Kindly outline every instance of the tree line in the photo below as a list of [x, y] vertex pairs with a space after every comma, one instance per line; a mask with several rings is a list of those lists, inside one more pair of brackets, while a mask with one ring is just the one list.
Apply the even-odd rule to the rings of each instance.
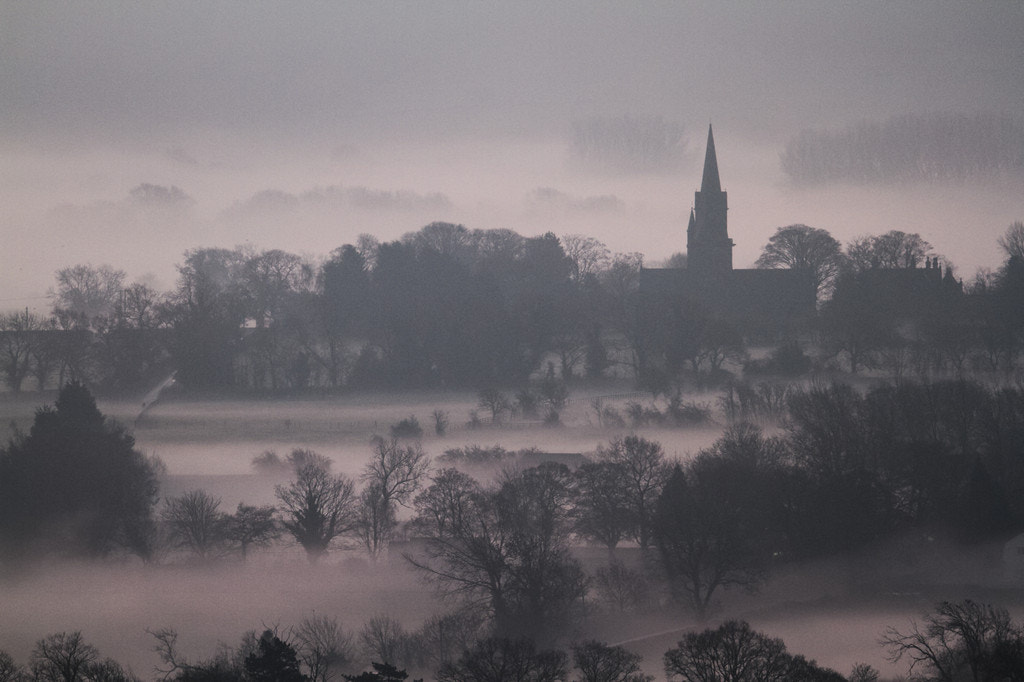
[[186, 252], [175, 290], [162, 294], [108, 266], [75, 265], [58, 271], [52, 316], [38, 316], [27, 311], [0, 315], [0, 375], [13, 392], [33, 379], [38, 389], [77, 380], [104, 391], [133, 391], [156, 384], [174, 369], [178, 383], [190, 389], [245, 392], [334, 391], [365, 387], [520, 388], [543, 371], [569, 382], [585, 377], [629, 376], [646, 389], [664, 391], [685, 381], [704, 381], [728, 368], [764, 369], [748, 358], [750, 344], [771, 344], [782, 357], [770, 370], [793, 374], [812, 370], [883, 371], [893, 375], [1013, 371], [1024, 348], [1024, 270], [1023, 227], [1018, 221], [999, 241], [1008, 259], [997, 272], [981, 271], [965, 286], [920, 235], [897, 231], [854, 239], [844, 247], [825, 230], [798, 224], [779, 228], [764, 247], [756, 267], [809, 270], [818, 289], [819, 311], [808, 319], [774, 321], [770, 330], [680, 297], [664, 300], [639, 289], [642, 258], [636, 254], [613, 254], [599, 241], [582, 235], [523, 237], [509, 230], [476, 230], [435, 222], [390, 244], [364, 236], [317, 263], [280, 250], [198, 249]]
[[837, 130], [805, 130], [787, 143], [781, 158], [782, 171], [796, 184], [959, 181], [1005, 175], [1019, 175], [1024, 169], [1024, 126], [1018, 117], [983, 114], [931, 114], [897, 116], [881, 122], [865, 121]]
[[564, 375], [601, 374], [607, 367], [606, 332], [612, 326], [607, 300], [626, 296], [634, 287], [641, 260], [637, 254], [612, 255], [602, 243], [579, 235], [524, 237], [510, 230], [473, 230], [447, 223], [434, 223], [399, 240], [383, 244], [365, 234], [356, 245], [346, 243], [320, 264], [280, 250], [198, 249], [186, 252], [175, 290], [162, 294], [141, 283], [126, 285], [124, 272], [107, 267], [75, 266], [58, 271], [52, 316], [16, 313], [3, 316], [0, 355], [4, 381], [15, 392], [32, 376], [39, 388], [76, 378], [106, 390], [138, 389], [173, 367], [180, 383], [194, 389], [274, 391], [370, 386], [479, 387], [518, 384], [540, 366], [547, 353], [557, 353]]

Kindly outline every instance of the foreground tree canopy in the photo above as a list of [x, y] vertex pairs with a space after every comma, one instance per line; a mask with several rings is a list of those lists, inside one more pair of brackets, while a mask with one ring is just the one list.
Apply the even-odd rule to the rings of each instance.
[[690, 633], [664, 656], [666, 675], [670, 681], [697, 682], [842, 682], [846, 679], [834, 671], [821, 667], [801, 656], [788, 653], [782, 640], [770, 637], [751, 629], [745, 621], [728, 621], [715, 630]]

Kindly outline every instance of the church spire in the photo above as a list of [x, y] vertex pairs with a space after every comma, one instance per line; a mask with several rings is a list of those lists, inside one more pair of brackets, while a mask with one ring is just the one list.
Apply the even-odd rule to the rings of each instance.
[[732, 249], [735, 243], [728, 237], [727, 222], [727, 193], [721, 189], [717, 160], [714, 144], [712, 129], [709, 124], [707, 148], [701, 188], [695, 195], [693, 217], [687, 231], [688, 268], [704, 277], [716, 277], [732, 270]]
[[706, 152], [701, 188], [701, 192], [721, 192], [721, 186], [711, 124], [709, 124]]

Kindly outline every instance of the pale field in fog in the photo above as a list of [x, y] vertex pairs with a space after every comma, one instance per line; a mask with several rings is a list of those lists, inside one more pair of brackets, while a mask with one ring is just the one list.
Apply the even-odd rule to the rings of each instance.
[[[34, 642], [49, 633], [77, 629], [106, 656], [118, 659], [147, 680], [158, 661], [145, 628], [171, 627], [179, 631], [181, 650], [194, 658], [213, 655], [218, 640], [234, 645], [243, 631], [277, 625], [284, 629], [315, 613], [338, 617], [344, 628], [355, 632], [374, 614], [392, 614], [413, 630], [428, 616], [446, 608], [399, 560], [370, 571], [358, 549], [336, 550], [323, 565], [310, 567], [296, 546], [257, 550], [246, 564], [231, 562], [211, 568], [186, 567], [169, 562], [148, 567], [136, 562], [39, 567], [35, 573], [0, 585], [0, 646], [24, 663]], [[424, 428], [423, 448], [433, 457], [465, 444], [498, 445], [510, 450], [532, 447], [551, 452], [590, 452], [628, 430], [598, 430], [587, 396], [574, 393], [560, 428], [516, 427], [469, 429], [464, 425], [477, 400], [472, 393], [380, 394], [308, 400], [266, 401], [203, 400], [159, 402], [137, 422], [138, 401], [99, 401], [100, 410], [130, 427], [142, 452], [161, 458], [167, 472], [161, 483], [162, 498], [200, 487], [222, 499], [222, 510], [232, 511], [238, 502], [273, 504], [275, 484], [287, 481], [288, 472], [258, 473], [250, 466], [253, 457], [269, 449], [284, 457], [295, 447], [310, 448], [331, 458], [335, 470], [356, 478], [370, 454], [373, 434], [387, 435], [390, 424], [414, 415]], [[935, 584], [922, 591], [900, 592], [898, 577], [901, 551], [897, 546], [878, 557], [846, 558], [777, 573], [759, 594], [724, 593], [718, 618], [745, 618], [757, 629], [784, 639], [789, 649], [847, 674], [854, 662], [867, 662], [891, 675], [897, 674], [875, 642], [887, 624], [904, 627], [940, 598], [987, 597], [953, 586], [975, 584], [985, 572], [966, 560], [944, 560], [928, 567]], [[645, 657], [645, 667], [661, 679], [661, 655], [695, 624], [688, 615], [661, 614], [654, 618], [594, 616], [587, 632], [611, 642], [624, 642]], [[638, 433], [662, 443], [669, 458], [685, 460], [720, 436], [721, 427], [701, 429], [640, 429]], [[28, 428], [35, 406], [53, 400], [53, 394], [27, 394], [16, 400], [9, 395], [0, 396], [1, 421]], [[443, 408], [451, 420], [450, 434], [440, 439], [433, 432], [432, 411]], [[693, 397], [699, 402], [715, 403], [713, 393]], [[603, 550], [585, 560], [593, 568]], [[879, 574], [888, 579], [871, 584]]]

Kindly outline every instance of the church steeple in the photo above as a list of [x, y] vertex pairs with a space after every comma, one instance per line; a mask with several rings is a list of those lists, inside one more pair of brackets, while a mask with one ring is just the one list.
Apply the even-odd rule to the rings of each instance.
[[721, 192], [721, 186], [711, 123], [709, 124], [706, 151], [701, 188], [701, 193], [716, 192]]
[[709, 126], [701, 189], [695, 193], [694, 210], [687, 231], [688, 268], [708, 278], [715, 278], [732, 270], [732, 255], [733, 241], [729, 238], [727, 230], [727, 193], [721, 189], [717, 159], [711, 125]]

